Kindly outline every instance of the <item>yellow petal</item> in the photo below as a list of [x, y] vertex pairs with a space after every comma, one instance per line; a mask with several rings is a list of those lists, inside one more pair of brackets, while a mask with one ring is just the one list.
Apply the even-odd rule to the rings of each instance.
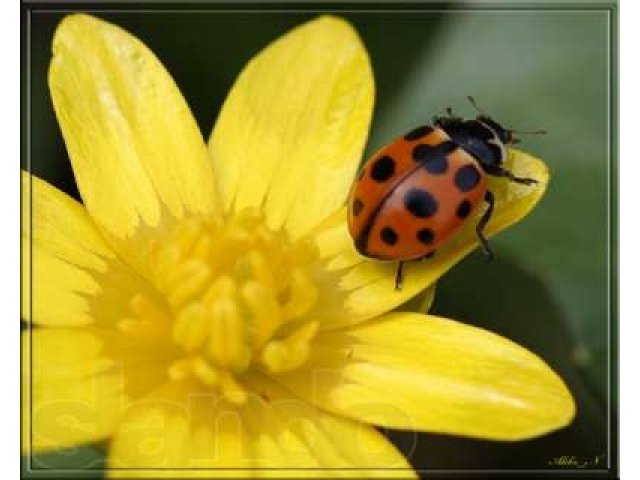
[[24, 203], [22, 210], [21, 232], [23, 236], [31, 236], [35, 244], [46, 245], [50, 254], [56, 257], [70, 260], [80, 266], [97, 270], [104, 268], [105, 259], [112, 259], [115, 255], [100, 236], [85, 209], [82, 205], [64, 193], [37, 177], [21, 170], [21, 182]]
[[171, 351], [164, 345], [154, 345], [139, 339], [133, 339], [113, 329], [86, 327], [82, 328], [31, 328], [22, 333], [23, 349], [23, 408], [24, 422], [31, 425], [32, 436], [28, 431], [23, 443], [24, 452], [68, 447], [78, 443], [92, 442], [109, 437], [116, 429], [121, 416], [131, 400], [146, 394], [166, 380], [166, 372], [171, 360]]
[[[298, 477], [303, 473], [325, 478], [329, 476], [374, 477], [391, 477], [414, 478], [415, 474], [407, 461], [385, 437], [368, 425], [324, 412], [295, 396], [270, 379], [256, 374], [249, 381], [252, 390], [258, 393], [245, 408], [244, 415], [248, 429], [256, 440], [254, 451], [262, 455], [261, 466], [274, 468], [315, 467], [316, 471], [298, 472]], [[279, 477], [277, 470], [270, 475]], [[261, 476], [268, 476], [268, 472], [263, 472]]]
[[408, 301], [396, 308], [395, 311], [404, 312], [428, 313], [435, 299], [436, 291], [436, 284], [433, 284], [417, 295]]
[[100, 288], [95, 279], [89, 272], [106, 272], [108, 262], [114, 261], [115, 256], [98, 233], [82, 205], [37, 177], [22, 171], [22, 189], [24, 202], [22, 212], [22, 265], [23, 277], [22, 316], [27, 320], [50, 325], [74, 325], [90, 323], [88, 296], [97, 294]]
[[[340, 327], [358, 322], [388, 311], [405, 302], [430, 285], [434, 284], [438, 278], [479, 245], [475, 229], [481, 212], [470, 218], [465, 227], [429, 260], [405, 263], [402, 288], [398, 292], [394, 287], [397, 262], [382, 262], [361, 258], [356, 251], [346, 226], [346, 214], [344, 210], [325, 221], [319, 228], [314, 240], [321, 254], [325, 274], [319, 276], [320, 294], [316, 310], [311, 314], [322, 319], [321, 324], [323, 329]], [[489, 186], [496, 196], [495, 210], [485, 232], [490, 237], [522, 219], [532, 210], [544, 194], [549, 178], [547, 167], [542, 161], [522, 152], [512, 150], [505, 166], [518, 176], [536, 178], [540, 183], [530, 186], [513, 183], [501, 178], [490, 177]]]
[[[247, 437], [235, 407], [221, 401], [217, 395], [204, 391], [198, 384], [183, 381], [169, 383], [132, 405], [123, 419], [109, 451], [109, 472], [110, 477], [141, 478], [183, 478], [220, 476], [225, 477], [247, 477], [247, 470], [225, 470], [236, 468], [240, 469], [248, 467], [249, 446]], [[217, 471], [209, 470], [215, 468], [223, 468]]]
[[268, 224], [273, 228], [284, 227], [295, 239], [336, 210], [344, 202], [362, 153], [373, 108], [374, 84], [367, 54], [356, 33], [348, 23], [336, 17], [323, 16], [293, 30], [274, 42], [250, 61], [238, 78], [223, 107], [209, 142], [209, 146], [226, 210], [264, 206]]
[[133, 475], [144, 477], [253, 477], [348, 476], [392, 476], [415, 477], [406, 461], [384, 437], [369, 426], [323, 412], [296, 398], [265, 378], [255, 376], [244, 381], [249, 383], [253, 392], [243, 406], [232, 405], [188, 382], [169, 384], [152, 396], [140, 402], [129, 411], [112, 445], [109, 457], [110, 475], [116, 477]]
[[329, 411], [374, 424], [398, 429], [419, 430], [499, 440], [517, 440], [531, 438], [565, 426], [571, 422], [576, 411], [573, 398], [562, 381], [540, 358], [509, 340], [484, 330], [446, 319], [416, 314], [392, 313], [348, 329], [323, 333], [317, 337], [307, 369], [278, 376], [277, 380], [299, 396]]
[[49, 73], [49, 84], [55, 110], [71, 160], [80, 192], [90, 214], [104, 230], [117, 239], [129, 239], [144, 226], [155, 228], [162, 222], [175, 218], [180, 219], [188, 213], [215, 213], [215, 188], [212, 170], [204, 141], [185, 101], [170, 76], [155, 56], [137, 39], [118, 27], [87, 15], [72, 15], [65, 18], [57, 28], [53, 42], [53, 53]]
[[22, 188], [25, 201], [22, 212], [22, 266], [23, 276], [22, 316], [26, 320], [45, 325], [84, 325], [95, 322], [111, 324], [131, 314], [130, 305], [132, 298], [139, 294], [153, 295], [151, 287], [128, 267], [122, 263], [99, 234], [83, 206], [65, 194], [38, 178], [22, 171]]
[[23, 396], [22, 412], [26, 423], [30, 424], [32, 435], [28, 433], [23, 438], [23, 452], [30, 452], [47, 449], [68, 447], [76, 444], [100, 440], [109, 436], [115, 429], [125, 401], [122, 378], [109, 360], [101, 356], [101, 343], [97, 338], [79, 329], [69, 330], [57, 329], [37, 329], [23, 334], [23, 351], [30, 352], [23, 364], [23, 382], [27, 395]]

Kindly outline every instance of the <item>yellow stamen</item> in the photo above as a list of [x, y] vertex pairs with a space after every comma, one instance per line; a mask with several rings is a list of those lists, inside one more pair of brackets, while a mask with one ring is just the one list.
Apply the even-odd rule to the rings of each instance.
[[247, 325], [242, 321], [235, 298], [230, 297], [221, 297], [214, 304], [211, 310], [210, 338], [208, 356], [217, 364], [236, 372], [246, 369], [251, 358], [251, 353], [247, 344]]
[[193, 352], [202, 346], [206, 340], [209, 334], [208, 315], [207, 309], [200, 303], [192, 303], [181, 310], [176, 319], [173, 329], [173, 336], [174, 340], [189, 352]]
[[263, 350], [261, 357], [262, 363], [271, 371], [275, 373], [289, 371], [297, 368], [307, 360], [309, 353], [310, 342], [315, 337], [318, 327], [318, 322], [309, 322], [301, 327], [287, 338], [283, 340], [275, 340], [268, 343]]
[[131, 302], [132, 316], [120, 320], [117, 327], [128, 334], [147, 335], [156, 323], [170, 328], [170, 336], [183, 353], [168, 368], [169, 379], [176, 380], [192, 377], [207, 387], [216, 388], [227, 401], [239, 404], [247, 400], [247, 392], [237, 379], [255, 363], [261, 363], [273, 372], [288, 371], [301, 366], [308, 358], [310, 345], [318, 329], [317, 322], [309, 322], [305, 317], [317, 300], [317, 290], [305, 268], [317, 257], [308, 245], [299, 243], [291, 245], [284, 233], [271, 231], [257, 212], [245, 212], [229, 220], [225, 225], [201, 219], [190, 219], [179, 224], [163, 243], [155, 242], [149, 250], [153, 268], [153, 282], [166, 301], [153, 301], [139, 294]]
[[148, 341], [159, 340], [164, 340], [167, 328], [170, 324], [171, 318], [161, 310], [157, 308], [149, 298], [141, 294], [137, 294], [130, 300], [130, 310], [136, 316], [132, 317], [124, 317], [116, 322], [116, 328], [126, 335], [139, 337]]
[[210, 306], [214, 304], [217, 299], [223, 297], [232, 297], [235, 293], [237, 289], [236, 283], [230, 276], [224, 275], [218, 278], [209, 288], [205, 293], [203, 297], [203, 303]]
[[275, 291], [275, 281], [272, 269], [264, 255], [255, 250], [249, 251], [248, 257], [252, 272], [254, 277], [263, 287], [272, 292]]
[[170, 379], [174, 381], [181, 380], [189, 376], [191, 369], [191, 360], [188, 356], [187, 358], [183, 358], [171, 364], [168, 370], [168, 374]]
[[253, 345], [257, 348], [261, 347], [273, 334], [282, 325], [282, 316], [280, 306], [267, 287], [256, 281], [248, 281], [243, 286], [241, 290], [241, 295], [250, 312], [253, 316]]
[[171, 306], [175, 308], [181, 306], [188, 300], [198, 295], [204, 287], [208, 284], [211, 277], [211, 271], [208, 266], [200, 262], [193, 262], [190, 266], [190, 276], [183, 276], [182, 283], [173, 290], [169, 296], [168, 300]]
[[214, 369], [204, 358], [198, 356], [193, 359], [192, 365], [192, 369], [195, 376], [205, 384], [211, 386], [215, 385], [219, 382], [220, 378], [219, 372]]
[[132, 299], [130, 303], [130, 308], [138, 317], [145, 318], [153, 322], [159, 323], [167, 320], [167, 316], [163, 311], [156, 307], [152, 301], [147, 297], [138, 293]]
[[246, 402], [248, 396], [246, 390], [243, 389], [241, 385], [236, 382], [233, 376], [226, 372], [224, 372], [220, 379], [220, 384], [223, 396], [225, 397], [225, 399], [232, 403], [238, 404], [242, 404]]
[[290, 294], [288, 302], [283, 307], [283, 313], [286, 319], [299, 317], [308, 311], [317, 301], [318, 293], [317, 289], [306, 275], [299, 269], [294, 269], [291, 275]]

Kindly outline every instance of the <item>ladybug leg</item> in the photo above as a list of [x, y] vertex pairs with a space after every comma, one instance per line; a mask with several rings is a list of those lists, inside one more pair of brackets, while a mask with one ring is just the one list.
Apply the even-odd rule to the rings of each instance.
[[492, 260], [494, 256], [492, 251], [489, 245], [488, 241], [484, 235], [484, 229], [486, 225], [490, 219], [494, 209], [495, 199], [494, 195], [491, 191], [487, 190], [485, 194], [484, 200], [489, 204], [487, 209], [476, 226], [476, 232], [484, 250], [487, 255], [489, 260]]
[[527, 178], [517, 177], [511, 172], [501, 167], [497, 166], [495, 170], [491, 171], [491, 174], [500, 177], [504, 177], [509, 179], [510, 181], [527, 185], [537, 184], [538, 180], [531, 178]]
[[400, 261], [398, 264], [395, 280], [395, 290], [400, 290], [402, 284], [403, 274], [402, 274], [404, 262]]

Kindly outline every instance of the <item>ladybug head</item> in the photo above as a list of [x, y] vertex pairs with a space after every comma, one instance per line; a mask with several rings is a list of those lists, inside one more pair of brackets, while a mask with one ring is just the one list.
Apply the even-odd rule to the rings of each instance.
[[520, 140], [513, 137], [513, 130], [507, 129], [487, 115], [485, 114], [481, 114], [476, 117], [476, 121], [481, 123], [490, 128], [498, 139], [504, 144], [509, 144], [518, 143]]
[[514, 133], [544, 134], [542, 130], [529, 132], [517, 131], [504, 127], [479, 108], [472, 97], [467, 98], [479, 113], [476, 118], [467, 120], [454, 116], [451, 109], [447, 109], [448, 116], [436, 117], [434, 123], [448, 134], [454, 142], [464, 149], [478, 161], [485, 171], [490, 173], [506, 160], [506, 146], [519, 143], [519, 139], [514, 137]]
[[524, 131], [511, 129], [507, 129], [483, 112], [475, 118], [476, 120], [489, 127], [493, 131], [503, 144], [511, 145], [519, 143], [521, 139], [514, 137], [514, 134], [546, 134], [545, 130]]
[[485, 171], [491, 173], [493, 169], [503, 163], [506, 158], [506, 145], [515, 143], [511, 130], [505, 128], [489, 117], [483, 114], [474, 119], [464, 119], [452, 116], [435, 117], [434, 124], [444, 130], [453, 141], [475, 158]]

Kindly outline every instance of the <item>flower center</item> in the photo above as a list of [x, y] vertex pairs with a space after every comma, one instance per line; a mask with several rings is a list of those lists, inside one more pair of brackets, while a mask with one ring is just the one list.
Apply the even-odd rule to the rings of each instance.
[[153, 283], [165, 298], [170, 318], [170, 336], [184, 354], [169, 367], [168, 376], [175, 381], [191, 375], [206, 385], [219, 388], [226, 399], [235, 403], [244, 403], [247, 394], [241, 384], [241, 374], [253, 366], [275, 373], [292, 370], [302, 365], [308, 357], [310, 343], [316, 334], [319, 324], [306, 316], [317, 300], [317, 290], [306, 271], [314, 256], [313, 248], [300, 242], [291, 243], [283, 233], [270, 231], [259, 214], [244, 212], [224, 224], [211, 220], [189, 219], [178, 225], [167, 241], [152, 248]]

